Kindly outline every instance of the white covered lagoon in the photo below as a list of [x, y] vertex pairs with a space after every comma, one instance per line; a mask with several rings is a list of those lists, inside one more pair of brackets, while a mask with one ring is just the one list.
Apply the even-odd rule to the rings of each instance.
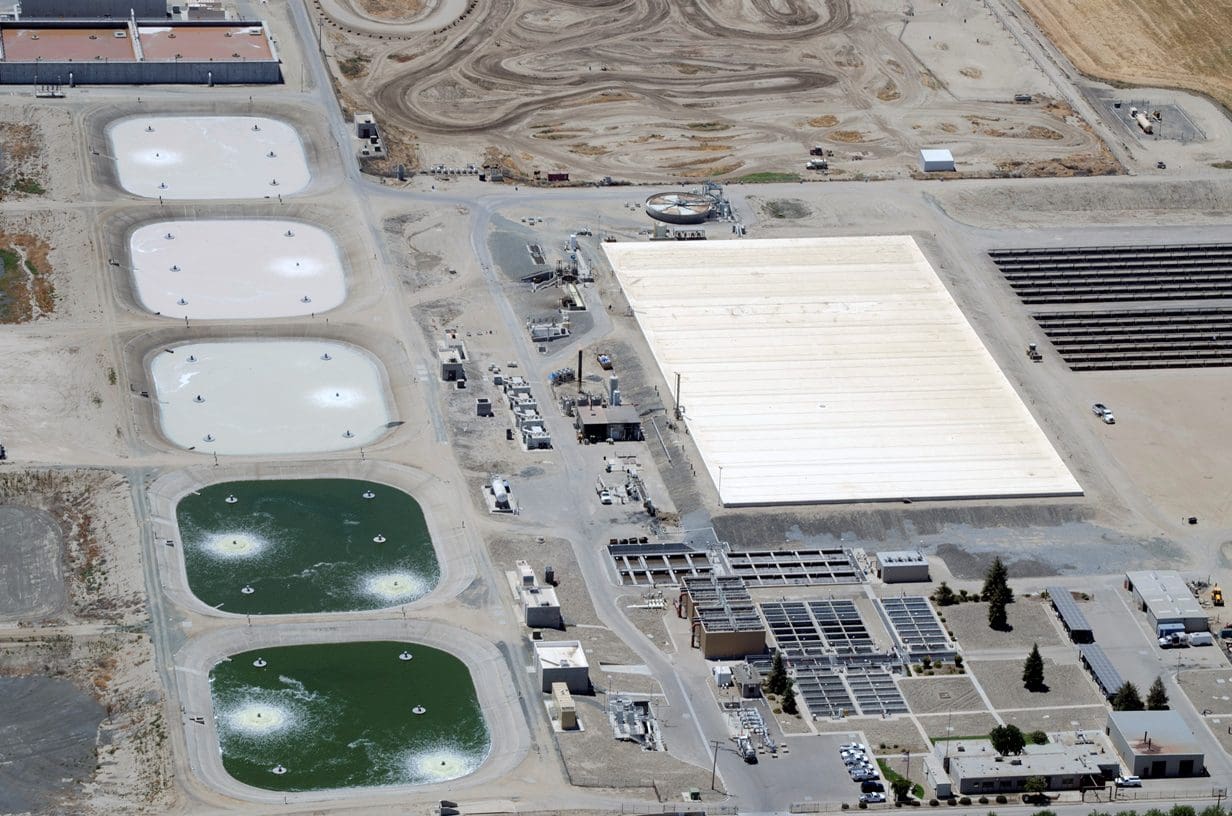
[[343, 342], [309, 339], [252, 339], [188, 343], [164, 349], [155, 355], [150, 364], [159, 420], [165, 435], [175, 446], [226, 455], [296, 454], [342, 450], [368, 444], [384, 434], [391, 419], [391, 404], [381, 363], [367, 351]]

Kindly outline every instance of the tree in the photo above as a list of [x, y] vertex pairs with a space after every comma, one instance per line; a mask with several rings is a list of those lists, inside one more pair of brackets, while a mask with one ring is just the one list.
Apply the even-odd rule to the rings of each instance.
[[1120, 711], [1138, 711], [1143, 710], [1144, 704], [1136, 687], [1132, 682], [1126, 681], [1122, 685], [1117, 691], [1111, 701], [1113, 710]]
[[990, 629], [1005, 631], [1009, 628], [1007, 619], [1006, 606], [1013, 601], [1013, 595], [1008, 583], [1008, 574], [1005, 566], [999, 557], [996, 557], [986, 573], [981, 597], [989, 604], [988, 617]]
[[997, 598], [1002, 599], [1005, 604], [1013, 602], [1013, 594], [1008, 584], [1008, 571], [998, 555], [985, 573], [985, 580], [982, 591], [982, 599], [990, 602]]
[[1047, 734], [1041, 730], [1035, 730], [1028, 735], [1029, 740], [1032, 744], [1039, 745], [1043, 745], [1048, 744], [1049, 740]]
[[1046, 778], [1036, 775], [1027, 778], [1024, 783], [1024, 791], [1032, 796], [1037, 797], [1048, 789], [1048, 782]]
[[788, 687], [788, 679], [783, 659], [781, 652], [776, 652], [772, 664], [771, 670], [766, 681], [766, 688], [769, 693], [776, 694], [783, 694]]
[[1033, 692], [1043, 691], [1048, 688], [1045, 684], [1044, 663], [1038, 648], [1038, 644], [1034, 644], [1032, 649], [1024, 662], [1022, 678], [1026, 689]]
[[936, 604], [941, 607], [949, 606], [958, 603], [958, 599], [954, 592], [943, 580], [933, 594], [933, 599]]
[[896, 801], [905, 801], [908, 797], [912, 784], [910, 780], [904, 777], [898, 776], [891, 781], [891, 787]]
[[1026, 744], [1025, 736], [1017, 726], [1011, 724], [996, 727], [989, 734], [989, 739], [997, 753], [1003, 755], [1016, 755], [1021, 754]]
[[1147, 710], [1165, 710], [1169, 709], [1169, 699], [1162, 681], [1161, 677], [1157, 676], [1150, 688], [1145, 703]]
[[786, 714], [794, 715], [798, 713], [798, 708], [792, 680], [788, 678], [786, 687], [783, 693], [781, 704], [781, 708]]

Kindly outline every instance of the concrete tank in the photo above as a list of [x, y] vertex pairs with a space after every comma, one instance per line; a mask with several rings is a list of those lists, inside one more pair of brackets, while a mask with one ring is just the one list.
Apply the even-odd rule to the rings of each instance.
[[649, 196], [645, 204], [645, 211], [652, 219], [674, 224], [700, 224], [709, 218], [714, 207], [714, 202], [709, 196], [693, 193], [676, 191], [659, 193]]

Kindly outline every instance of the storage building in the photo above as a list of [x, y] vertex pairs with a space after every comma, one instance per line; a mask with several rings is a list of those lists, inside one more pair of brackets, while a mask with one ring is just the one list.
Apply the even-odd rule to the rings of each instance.
[[1209, 618], [1180, 574], [1175, 571], [1138, 571], [1125, 573], [1125, 587], [1130, 590], [1137, 605], [1147, 614], [1153, 628], [1158, 633], [1160, 627], [1168, 625], [1182, 625], [1187, 632], [1206, 632], [1209, 628]]
[[637, 410], [634, 406], [579, 406], [576, 410], [575, 427], [581, 437], [592, 443], [601, 443], [610, 439], [615, 442], [624, 441], [641, 441], [643, 437], [642, 425]]
[[1194, 733], [1178, 712], [1169, 710], [1161, 711], [1113, 711], [1108, 716], [1107, 733], [1130, 774], [1148, 778], [1201, 776], [1205, 774], [1204, 754]]
[[589, 694], [592, 689], [589, 677], [588, 661], [580, 643], [576, 641], [558, 641], [554, 642], [538, 642], [534, 644], [537, 668], [542, 692], [550, 692], [553, 683], [563, 683], [571, 693]]
[[926, 582], [930, 580], [928, 563], [926, 558], [919, 550], [913, 551], [889, 551], [877, 553], [876, 564], [877, 574], [884, 583]]
[[552, 684], [551, 690], [559, 724], [562, 730], [575, 730], [578, 726], [576, 707], [571, 694], [566, 684], [558, 682]]
[[947, 149], [920, 149], [920, 164], [922, 172], [933, 172], [956, 171], [955, 162], [951, 151]]

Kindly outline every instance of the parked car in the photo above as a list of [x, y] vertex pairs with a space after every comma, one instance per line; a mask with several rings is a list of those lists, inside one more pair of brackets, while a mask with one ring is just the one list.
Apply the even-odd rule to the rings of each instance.
[[884, 784], [879, 780], [869, 780], [863, 782], [861, 788], [862, 792], [867, 793], [877, 792], [878, 793], [883, 793], [885, 789]]
[[1142, 783], [1140, 777], [1136, 775], [1129, 775], [1127, 776], [1120, 776], [1115, 779], [1114, 782], [1117, 787], [1142, 787]]
[[1092, 412], [1102, 420], [1106, 424], [1115, 424], [1116, 421], [1113, 413], [1105, 404], [1096, 402], [1091, 406]]
[[860, 796], [859, 801], [865, 803], [884, 803], [886, 800], [884, 793], [876, 792], [871, 792], [869, 793], [865, 793]]

